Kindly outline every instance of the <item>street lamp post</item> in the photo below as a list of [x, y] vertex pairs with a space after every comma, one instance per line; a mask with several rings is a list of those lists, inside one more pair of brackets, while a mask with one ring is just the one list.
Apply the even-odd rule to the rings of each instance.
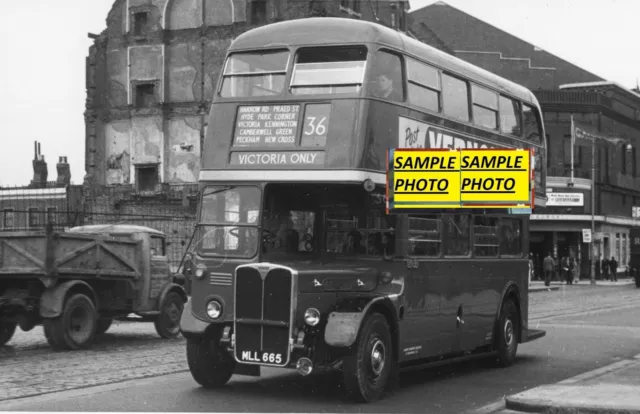
[[596, 265], [595, 244], [595, 176], [595, 151], [596, 153], [595, 137], [592, 137], [592, 149], [591, 172], [591, 177], [592, 181], [591, 186], [591, 244], [590, 248], [591, 268], [590, 274], [591, 278], [590, 283], [592, 285], [596, 285], [595, 274]]

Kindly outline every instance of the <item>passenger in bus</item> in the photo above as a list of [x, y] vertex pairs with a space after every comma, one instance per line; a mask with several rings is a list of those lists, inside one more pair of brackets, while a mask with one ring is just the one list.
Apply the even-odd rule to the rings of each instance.
[[394, 229], [390, 228], [388, 232], [383, 233], [382, 239], [383, 251], [386, 256], [391, 256], [395, 254], [395, 236]]
[[377, 232], [368, 234], [367, 243], [367, 254], [372, 255], [382, 255], [383, 251], [383, 245], [381, 233]]
[[395, 101], [402, 101], [402, 96], [395, 87], [394, 84], [393, 79], [389, 76], [385, 74], [382, 74], [377, 77], [376, 87], [373, 93], [376, 97], [390, 100]]
[[352, 231], [348, 233], [346, 245], [344, 247], [343, 251], [347, 254], [360, 254], [365, 253], [365, 248], [361, 245], [362, 237], [361, 233], [357, 231]]

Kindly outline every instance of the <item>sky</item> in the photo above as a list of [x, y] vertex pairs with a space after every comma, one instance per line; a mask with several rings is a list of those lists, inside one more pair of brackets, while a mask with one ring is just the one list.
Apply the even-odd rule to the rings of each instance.
[[[27, 185], [32, 178], [33, 141], [41, 141], [41, 151], [47, 161], [50, 181], [57, 179], [56, 164], [60, 156], [67, 156], [71, 167], [72, 183], [81, 184], [84, 178], [85, 130], [84, 118], [85, 98], [85, 59], [92, 41], [86, 34], [102, 32], [106, 27], [106, 17], [115, 0], [32, 0], [5, 2], [0, 18], [0, 56], [4, 57], [0, 70], [0, 122], [2, 126], [0, 158], [0, 186]], [[636, 39], [640, 13], [640, 0], [447, 0], [448, 4], [499, 28], [606, 79], [617, 82], [628, 88], [634, 88], [640, 78], [640, 48]], [[435, 0], [409, 0], [413, 10], [432, 4]]]

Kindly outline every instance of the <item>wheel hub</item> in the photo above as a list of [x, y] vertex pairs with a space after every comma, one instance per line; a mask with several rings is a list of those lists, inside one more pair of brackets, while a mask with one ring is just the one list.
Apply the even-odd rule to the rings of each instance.
[[504, 336], [506, 344], [510, 347], [513, 345], [514, 339], [514, 332], [512, 320], [508, 319], [505, 323], [504, 330]]
[[384, 344], [381, 340], [377, 339], [372, 346], [370, 359], [371, 369], [375, 376], [379, 376], [383, 370], [386, 360], [386, 349]]

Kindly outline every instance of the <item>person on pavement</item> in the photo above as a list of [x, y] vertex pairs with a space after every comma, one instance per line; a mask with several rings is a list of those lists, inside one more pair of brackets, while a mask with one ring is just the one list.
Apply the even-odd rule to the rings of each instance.
[[617, 282], [617, 270], [618, 264], [614, 257], [612, 256], [610, 262], [609, 260], [611, 275], [611, 280], [615, 282]]
[[551, 252], [549, 252], [547, 256], [544, 260], [543, 262], [543, 266], [545, 282], [545, 286], [550, 286], [550, 282], [554, 271], [555, 266], [555, 262], [552, 256]]

